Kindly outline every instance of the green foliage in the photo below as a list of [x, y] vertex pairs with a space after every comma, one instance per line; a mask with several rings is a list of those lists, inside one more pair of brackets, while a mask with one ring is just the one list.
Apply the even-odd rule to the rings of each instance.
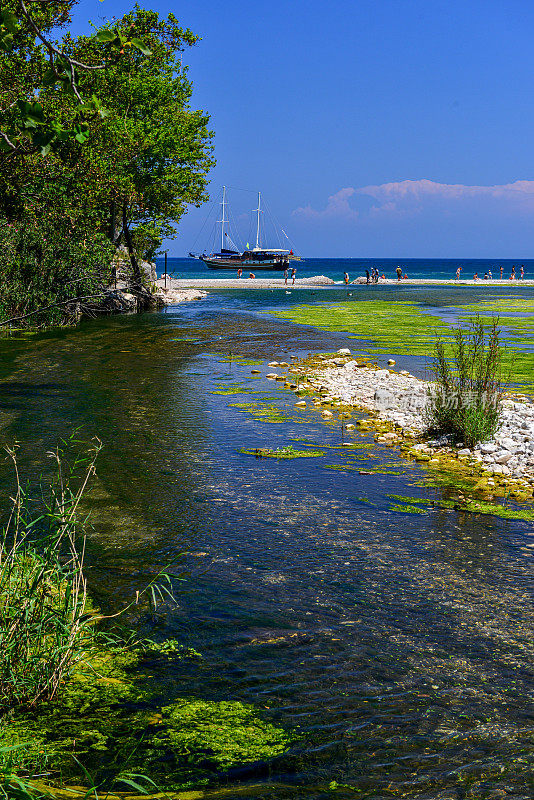
[[[154, 259], [164, 236], [174, 236], [174, 227], [190, 203], [198, 205], [205, 200], [206, 175], [213, 163], [207, 115], [190, 109], [192, 86], [179, 57], [184, 48], [193, 45], [198, 37], [180, 27], [172, 14], [165, 20], [136, 6], [132, 13], [89, 36], [74, 38], [67, 34], [57, 46], [52, 65], [46, 48], [26, 21], [19, 21], [13, 48], [6, 55], [0, 74], [0, 128], [29, 146], [0, 152], [0, 320], [46, 310], [28, 323], [55, 324], [71, 320], [78, 299], [99, 293], [111, 283], [112, 243], [116, 246], [124, 234], [131, 261], [130, 278], [137, 287], [144, 282], [137, 258]], [[47, 36], [52, 28], [68, 23], [73, 2], [29, 3], [27, 6], [40, 30]], [[74, 77], [79, 96], [72, 89], [72, 64], [87, 65]], [[19, 2], [13, 0], [1, 8], [17, 17]], [[106, 110], [98, 98], [105, 98]], [[58, 302], [62, 307], [48, 308]]]
[[14, 324], [19, 327], [29, 324], [35, 327], [53, 324], [64, 324], [74, 321], [79, 310], [99, 300], [110, 276], [110, 263], [113, 247], [105, 235], [94, 230], [93, 215], [75, 220], [65, 214], [58, 214], [53, 205], [49, 210], [41, 209], [40, 217], [31, 207], [12, 222], [0, 214], [0, 322], [15, 318]]
[[[108, 210], [113, 202], [119, 210], [126, 209], [127, 223], [137, 228], [131, 233], [146, 255], [153, 256], [160, 246], [162, 237], [174, 235], [174, 227], [190, 202], [198, 206], [205, 200], [206, 175], [213, 164], [211, 134], [208, 130], [208, 115], [190, 109], [192, 86], [180, 56], [185, 47], [194, 45], [198, 39], [191, 31], [181, 28], [172, 13], [167, 19], [160, 19], [157, 13], [136, 7], [134, 11], [115, 23], [113, 30], [126, 37], [134, 30], [152, 51], [149, 59], [138, 52], [112, 62], [103, 70], [86, 73], [80, 78], [84, 93], [106, 98], [107, 117], [92, 120], [90, 145], [81, 148], [70, 142], [58, 151], [67, 162], [76, 163], [78, 173], [82, 175], [90, 201]], [[110, 33], [106, 27], [92, 37], [64, 37], [63, 48], [71, 57], [86, 61], [99, 61], [104, 57], [107, 44], [98, 40], [99, 33]], [[62, 116], [66, 123], [72, 115], [72, 100], [49, 90], [43, 93], [42, 102], [51, 112]]]
[[137, 226], [132, 232], [132, 240], [136, 253], [140, 259], [150, 262], [154, 261], [160, 250], [163, 240], [163, 235], [160, 225], [147, 222]]
[[[30, 153], [36, 151], [45, 156], [62, 142], [72, 139], [82, 144], [89, 136], [89, 126], [85, 120], [96, 113], [102, 117], [106, 114], [98, 97], [94, 95], [84, 99], [80, 93], [80, 71], [104, 70], [108, 60], [118, 60], [130, 49], [150, 57], [151, 51], [142, 40], [132, 35], [136, 31], [129, 31], [129, 36], [117, 29], [105, 29], [96, 34], [97, 42], [106, 44], [105, 60], [98, 64], [81, 62], [72, 58], [46, 35], [51, 25], [59, 26], [70, 19], [70, 10], [77, 0], [67, 0], [60, 4], [56, 2], [39, 3], [8, 0], [6, 7], [0, 10], [0, 51], [4, 51], [6, 60], [14, 65], [27, 66], [28, 61], [33, 60], [36, 68], [32, 76], [34, 85], [32, 94], [28, 85], [19, 87], [19, 94], [12, 103], [0, 111], [0, 123], [3, 129], [0, 135], [0, 149], [10, 153]], [[27, 101], [46, 87], [53, 87], [72, 97], [75, 102], [75, 124], [69, 128], [64, 126], [57, 114], [46, 114], [41, 103]]]
[[442, 341], [438, 340], [435, 347], [435, 355], [431, 368], [436, 384], [429, 392], [428, 415], [428, 424], [431, 429], [441, 434], [451, 434], [455, 440], [464, 442], [469, 448], [495, 435], [501, 419], [502, 381], [502, 351], [497, 318], [493, 318], [488, 331], [478, 316], [469, 323], [467, 331], [459, 327], [455, 331], [452, 346], [452, 361], [448, 358]]

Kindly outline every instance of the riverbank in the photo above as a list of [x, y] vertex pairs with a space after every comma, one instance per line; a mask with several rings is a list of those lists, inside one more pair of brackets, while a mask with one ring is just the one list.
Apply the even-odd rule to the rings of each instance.
[[[332, 410], [350, 406], [371, 414], [376, 421], [390, 423], [391, 430], [378, 432], [376, 438], [379, 443], [399, 444], [405, 439], [411, 440], [414, 455], [419, 460], [437, 464], [441, 458], [458, 458], [472, 463], [474, 469], [480, 469], [514, 483], [520, 482], [531, 495], [534, 488], [534, 401], [523, 395], [510, 393], [503, 401], [503, 421], [495, 437], [471, 449], [461, 443], [453, 445], [446, 437], [437, 440], [428, 435], [425, 417], [428, 394], [434, 384], [415, 377], [405, 370], [381, 369], [365, 360], [352, 358], [349, 349], [342, 349], [333, 357], [321, 356], [294, 363], [289, 369], [290, 375], [300, 377], [295, 389], [299, 395], [312, 395], [314, 405], [321, 408], [324, 418], [332, 417]], [[306, 404], [305, 399], [299, 399], [299, 407]], [[276, 373], [271, 373], [272, 378], [276, 379]]]
[[[297, 278], [293, 284], [290, 278], [286, 284], [283, 277], [277, 278], [273, 277], [237, 278], [218, 277], [178, 279], [167, 277], [167, 291], [172, 292], [190, 290], [236, 289], [251, 290], [265, 289], [266, 290], [283, 289], [288, 291], [326, 286], [344, 289], [348, 288], [343, 282], [334, 280], [324, 275], [318, 275], [313, 277]], [[378, 284], [366, 284], [366, 277], [360, 277], [348, 283], [350, 287], [383, 285], [394, 286], [456, 286], [461, 287], [472, 286], [520, 288], [525, 287], [534, 287], [534, 280], [513, 281], [505, 280], [463, 280], [459, 281], [436, 279], [404, 279], [400, 282], [395, 279], [380, 279]], [[160, 290], [165, 288], [165, 279], [161, 278], [156, 281], [156, 285]]]

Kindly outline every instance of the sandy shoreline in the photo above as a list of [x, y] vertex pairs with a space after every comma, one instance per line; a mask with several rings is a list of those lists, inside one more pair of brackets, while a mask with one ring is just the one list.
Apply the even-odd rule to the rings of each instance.
[[[262, 289], [266, 290], [281, 289], [289, 291], [312, 288], [336, 288], [342, 290], [350, 289], [357, 291], [360, 286], [368, 286], [358, 279], [347, 286], [324, 276], [315, 276], [308, 278], [297, 278], [293, 286], [290, 280], [286, 286], [283, 278], [264, 277], [248, 278], [227, 278], [175, 279], [167, 278], [167, 289], [176, 290], [195, 289], [206, 290], [225, 289], [258, 290]], [[395, 279], [385, 279], [379, 281], [378, 285], [399, 286], [414, 285], [445, 286], [449, 287], [453, 286], [507, 287], [511, 288], [534, 287], [534, 280], [513, 281], [507, 280], [462, 280], [458, 281], [433, 279], [406, 279], [399, 282]], [[162, 278], [156, 282], [157, 287], [164, 288], [165, 282]], [[378, 284], [369, 284], [370, 288]]]

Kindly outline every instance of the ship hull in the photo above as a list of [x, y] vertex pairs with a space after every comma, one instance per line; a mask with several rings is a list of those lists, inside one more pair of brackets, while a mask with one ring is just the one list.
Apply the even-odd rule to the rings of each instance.
[[288, 263], [273, 262], [267, 261], [256, 262], [252, 261], [233, 262], [225, 261], [218, 259], [201, 259], [209, 269], [236, 271], [241, 268], [243, 270], [252, 270], [283, 271], [288, 268]]

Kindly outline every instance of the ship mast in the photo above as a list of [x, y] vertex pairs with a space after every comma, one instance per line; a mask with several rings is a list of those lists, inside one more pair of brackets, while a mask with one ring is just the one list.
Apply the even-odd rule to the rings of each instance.
[[259, 243], [260, 229], [260, 224], [261, 202], [261, 192], [258, 192], [258, 208], [254, 210], [257, 212], [257, 222], [256, 243], [255, 248], [256, 250], [260, 249]]
[[225, 242], [224, 243], [225, 228], [226, 218], [225, 220], [226, 198], [226, 186], [223, 186], [222, 203], [221, 202], [222, 208], [222, 219], [220, 220], [221, 224], [221, 252], [224, 248]]

